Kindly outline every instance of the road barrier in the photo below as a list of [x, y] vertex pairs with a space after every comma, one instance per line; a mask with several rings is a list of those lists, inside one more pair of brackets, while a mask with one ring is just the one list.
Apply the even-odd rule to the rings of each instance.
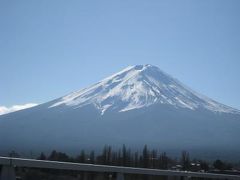
[[116, 180], [124, 180], [124, 174], [138, 174], [147, 175], [162, 176], [166, 176], [170, 179], [178, 177], [178, 178], [182, 177], [185, 179], [197, 178], [210, 179], [215, 179], [236, 180], [240, 180], [240, 176], [234, 175], [219, 174], [207, 173], [196, 172], [182, 171], [162, 170], [156, 169], [138, 168], [128, 167], [115, 166], [103, 165], [88, 164], [80, 163], [65, 162], [53, 161], [42, 160], [26, 159], [18, 158], [4, 157], [0, 157], [1, 175], [1, 180], [16, 180], [15, 171], [15, 167], [19, 167], [40, 168], [48, 169], [69, 170], [93, 172], [118, 173], [117, 174]]

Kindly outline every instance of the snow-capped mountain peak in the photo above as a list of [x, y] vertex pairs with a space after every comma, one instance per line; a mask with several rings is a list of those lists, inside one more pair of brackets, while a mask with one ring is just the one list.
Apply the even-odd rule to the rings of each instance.
[[122, 112], [150, 106], [154, 104], [165, 104], [174, 106], [176, 108], [185, 108], [195, 110], [201, 108], [216, 112], [235, 113], [239, 113], [239, 111], [219, 103], [211, 99], [198, 94], [167, 74], [162, 71], [157, 67], [152, 65], [138, 65], [134, 66], [130, 66], [119, 72], [87, 88], [74, 92], [59, 99], [48, 108], [56, 107], [62, 105], [70, 106], [74, 108], [79, 108], [91, 104], [95, 106], [100, 111], [102, 115], [107, 111]]

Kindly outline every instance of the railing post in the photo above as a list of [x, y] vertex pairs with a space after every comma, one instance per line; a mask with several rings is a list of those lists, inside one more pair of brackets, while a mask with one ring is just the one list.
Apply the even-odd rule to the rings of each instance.
[[1, 171], [0, 180], [16, 180], [15, 170], [14, 167], [10, 166], [2, 166]]
[[117, 173], [117, 175], [116, 180], [124, 180], [124, 174], [122, 173]]

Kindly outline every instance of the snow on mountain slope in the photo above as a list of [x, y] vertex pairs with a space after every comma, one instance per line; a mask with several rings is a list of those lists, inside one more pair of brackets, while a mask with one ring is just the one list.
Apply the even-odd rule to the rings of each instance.
[[137, 109], [160, 103], [174, 106], [176, 108], [185, 108], [195, 110], [200, 108], [209, 110], [215, 112], [234, 113], [239, 114], [239, 111], [230, 107], [224, 105], [202, 95], [198, 94], [167, 74], [163, 72], [157, 67], [150, 65], [137, 65], [135, 66], [130, 66], [123, 70], [87, 88], [72, 93], [61, 98], [48, 108], [51, 108], [63, 105], [70, 106], [74, 108], [79, 108], [87, 105], [92, 104], [103, 114], [108, 111], [121, 112]]

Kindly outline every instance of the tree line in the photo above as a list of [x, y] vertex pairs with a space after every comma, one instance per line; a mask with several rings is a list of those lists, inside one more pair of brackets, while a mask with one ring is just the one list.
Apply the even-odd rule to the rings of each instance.
[[103, 148], [101, 153], [96, 154], [95, 151], [89, 151], [81, 150], [79, 154], [75, 157], [71, 157], [65, 153], [54, 150], [48, 155], [42, 152], [37, 159], [41, 160], [60, 161], [82, 163], [96, 164], [107, 165], [119, 166], [134, 167], [143, 168], [166, 169], [174, 169], [188, 171], [200, 171], [198, 170], [209, 171], [209, 167], [220, 170], [229, 170], [233, 167], [231, 164], [218, 160], [215, 161], [211, 164], [203, 160], [191, 159], [188, 151], [182, 151], [180, 159], [175, 159], [168, 156], [166, 152], [160, 152], [155, 149], [149, 149], [146, 144], [141, 151], [133, 151], [129, 148], [124, 145], [117, 150], [113, 149], [110, 145], [105, 145]]

